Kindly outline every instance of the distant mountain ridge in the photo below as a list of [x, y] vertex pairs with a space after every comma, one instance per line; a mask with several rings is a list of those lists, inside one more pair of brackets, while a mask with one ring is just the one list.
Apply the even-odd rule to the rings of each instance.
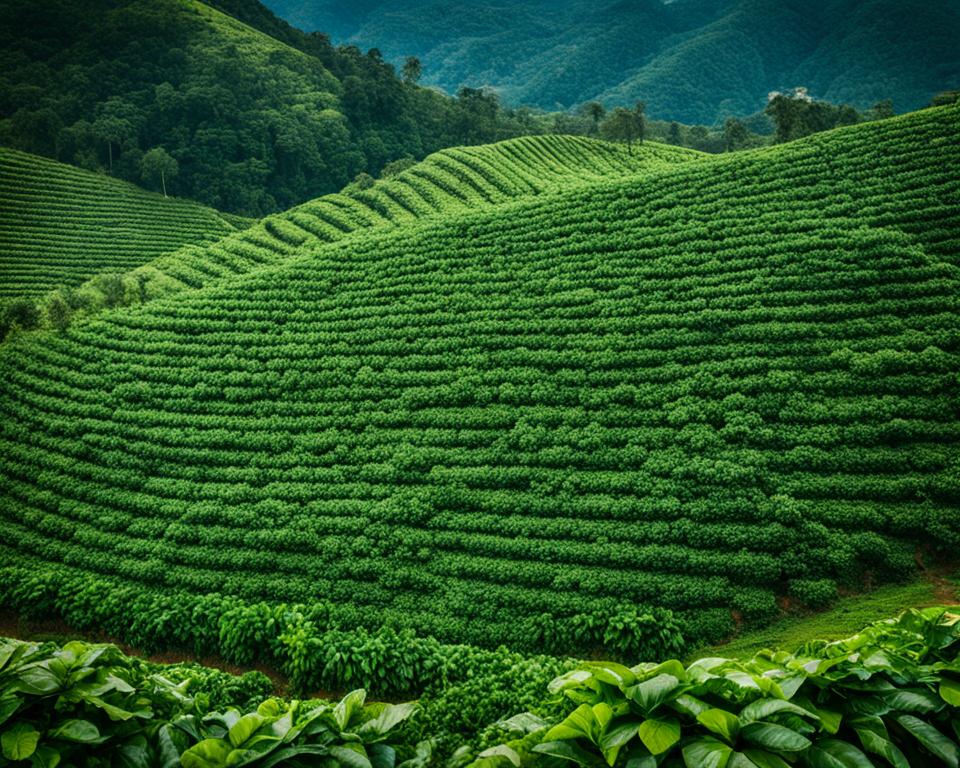
[[534, 104], [546, 108], [569, 107], [597, 97], [610, 106], [644, 98], [652, 116], [711, 124], [730, 114], [749, 114], [762, 107], [769, 90], [806, 85], [815, 96], [864, 108], [889, 97], [900, 112], [924, 105], [935, 92], [960, 84], [960, 4], [955, 0], [699, 0], [623, 0], [596, 2], [577, 0], [506, 2], [499, 0], [361, 0], [347, 4], [329, 0], [268, 0], [267, 5], [297, 27], [329, 33], [335, 41], [380, 49], [389, 60], [416, 54], [425, 64], [424, 82], [452, 91], [463, 85], [496, 87], [509, 102]]

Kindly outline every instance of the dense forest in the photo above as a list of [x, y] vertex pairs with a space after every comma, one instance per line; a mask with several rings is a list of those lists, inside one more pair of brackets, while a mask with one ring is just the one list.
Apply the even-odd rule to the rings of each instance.
[[[359, 173], [376, 173], [390, 161], [406, 156], [419, 157], [449, 145], [486, 142], [530, 132], [484, 92], [467, 90], [454, 100], [401, 79], [375, 50], [364, 53], [355, 48], [334, 48], [323, 35], [305, 35], [284, 24], [254, 0], [223, 0], [215, 4], [264, 31], [257, 31], [204, 4], [190, 0], [54, 0], [39, 5], [31, 0], [3, 0], [0, 34], [0, 140], [3, 144], [155, 187], [231, 212], [254, 216], [269, 213], [341, 188]], [[163, 180], [145, 158], [157, 148], [168, 172]]]
[[514, 3], [492, 0], [367, 0], [342, 4], [335, 0], [267, 0], [275, 11], [304, 29], [322, 29], [340, 40], [366, 47], [376, 45], [390, 61], [414, 54], [424, 61], [425, 81], [454, 92], [460, 85], [496, 87], [507, 103], [536, 105], [546, 109], [567, 108], [597, 97], [609, 107], [646, 99], [652, 117], [709, 124], [762, 110], [768, 92], [804, 85], [819, 98], [864, 109], [881, 100], [891, 98], [899, 112], [923, 106], [936, 91], [960, 84], [960, 8], [951, 0], [677, 0], [569, 0]]

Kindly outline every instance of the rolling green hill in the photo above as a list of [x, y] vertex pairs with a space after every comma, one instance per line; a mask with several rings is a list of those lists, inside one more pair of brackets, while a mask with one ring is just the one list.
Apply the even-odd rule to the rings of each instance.
[[359, 230], [388, 229], [431, 217], [448, 215], [500, 205], [522, 197], [643, 172], [651, 172], [702, 157], [698, 153], [651, 142], [631, 153], [621, 146], [580, 137], [544, 136], [508, 140], [494, 145], [443, 150], [394, 176], [378, 181], [369, 189], [348, 188], [265, 219], [245, 230], [207, 246], [188, 246], [132, 271], [126, 280], [142, 287], [148, 298], [188, 288], [196, 288], [289, 258], [293, 254], [326, 243], [337, 241]]
[[0, 149], [0, 296], [36, 296], [58, 286], [76, 286], [97, 273], [126, 271], [188, 244], [205, 246], [249, 223], [189, 201], [165, 198], [127, 183], [15, 150]]
[[337, 40], [380, 49], [391, 60], [415, 54], [425, 62], [425, 81], [453, 91], [461, 85], [492, 85], [509, 101], [548, 108], [569, 107], [599, 97], [611, 107], [645, 99], [652, 117], [709, 125], [731, 114], [746, 115], [762, 109], [769, 91], [806, 85], [816, 97], [864, 108], [891, 97], [899, 111], [924, 106], [935, 92], [960, 85], [960, 59], [955, 42], [960, 31], [960, 10], [953, 0], [822, 0], [814, 3], [791, 0], [621, 0], [506, 3], [495, 0], [375, 0], [346, 4], [328, 0], [266, 0], [272, 9], [303, 29], [331, 31]]
[[[721, 639], [739, 622], [763, 622], [776, 614], [778, 595], [820, 605], [845, 587], [910, 573], [920, 541], [953, 549], [959, 544], [960, 436], [957, 419], [960, 325], [959, 108], [950, 107], [829, 133], [780, 147], [711, 158], [527, 197], [492, 209], [454, 212], [391, 228], [375, 227], [145, 307], [114, 311], [65, 333], [20, 338], [0, 349], [0, 560], [10, 592], [21, 579], [51, 578], [57, 604], [136, 624], [149, 604], [172, 639], [217, 643], [217, 620], [239, 600], [306, 603], [303, 626], [407, 626], [448, 640], [560, 652], [618, 648], [640, 658], [674, 625], [662, 610], [671, 609], [687, 643]], [[470, 183], [436, 175], [455, 197], [471, 197]], [[636, 615], [645, 608], [659, 617], [652, 631]], [[92, 586], [99, 578], [113, 585], [108, 602]], [[498, 152], [504, 177], [510, 152]], [[254, 620], [235, 631], [259, 632]]]

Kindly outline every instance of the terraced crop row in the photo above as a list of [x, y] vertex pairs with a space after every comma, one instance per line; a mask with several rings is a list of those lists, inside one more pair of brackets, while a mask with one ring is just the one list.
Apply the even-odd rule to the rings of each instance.
[[147, 275], [154, 286], [146, 290], [159, 294], [187, 287], [197, 288], [224, 277], [232, 277], [267, 264], [276, 263], [301, 250], [337, 241], [356, 230], [393, 228], [429, 217], [444, 216], [504, 203], [518, 198], [597, 181], [656, 171], [703, 157], [696, 152], [652, 143], [630, 155], [624, 148], [580, 137], [534, 136], [501, 142], [495, 145], [444, 150], [396, 176], [380, 182], [370, 189], [326, 196], [265, 220], [250, 229], [204, 248], [189, 247], [137, 271]]
[[237, 230], [238, 220], [192, 202], [161, 197], [122, 182], [39, 157], [7, 149], [0, 149], [0, 296], [37, 296], [58, 286], [76, 286], [93, 275], [106, 272], [124, 272], [188, 244], [205, 245]]
[[677, 610], [688, 639], [714, 639], [730, 631], [733, 613], [758, 622], [772, 614], [780, 593], [815, 603], [841, 583], [855, 584], [910, 569], [917, 541], [960, 545], [960, 356], [960, 320], [958, 110], [953, 107], [833, 133], [777, 149], [694, 163], [654, 175], [588, 185], [487, 211], [355, 235], [223, 284], [105, 316], [64, 336], [19, 340], [0, 352], [0, 563], [47, 562], [153, 589], [237, 595], [249, 600], [330, 601], [345, 623], [397, 623], [457, 641], [534, 647], [553, 626], [642, 604]]

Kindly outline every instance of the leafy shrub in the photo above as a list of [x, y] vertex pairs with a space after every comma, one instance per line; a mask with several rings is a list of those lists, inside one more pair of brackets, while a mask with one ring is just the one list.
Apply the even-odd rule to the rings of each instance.
[[220, 766], [307, 766], [324, 756], [326, 765], [348, 768], [395, 768], [396, 748], [386, 742], [391, 731], [414, 714], [415, 704], [365, 706], [365, 691], [353, 691], [337, 704], [323, 701], [283, 702], [269, 698], [245, 714], [235, 708], [211, 712], [211, 702], [238, 695], [240, 702], [263, 691], [265, 677], [252, 674], [237, 678], [193, 665], [156, 666], [124, 655], [114, 646], [71, 642], [60, 648], [52, 644], [40, 645], [0, 639], [0, 765], [29, 760], [35, 768], [54, 768], [58, 765], [109, 766], [182, 766], [186, 768], [216, 768]]
[[956, 767], [960, 758], [960, 748], [952, 737], [960, 715], [960, 615], [936, 608], [922, 611], [911, 610], [896, 619], [878, 623], [843, 641], [810, 643], [795, 654], [766, 650], [747, 662], [717, 658], [700, 659], [687, 667], [675, 660], [629, 668], [609, 662], [588, 662], [554, 680], [548, 688], [555, 701], [566, 701], [565, 715], [548, 721], [533, 714], [504, 721], [501, 726], [514, 740], [481, 752], [473, 765], [482, 768], [560, 765], [555, 759], [590, 768], [627, 765], [631, 768], [729, 766], [760, 768], [802, 765], [811, 768], [871, 768], [881, 762], [901, 768]]
[[798, 579], [790, 582], [790, 595], [809, 607], [815, 609], [825, 607], [837, 599], [837, 586], [835, 582], [829, 579], [815, 580], [806, 580]]
[[608, 618], [602, 639], [604, 648], [622, 658], [663, 658], [682, 652], [686, 645], [678, 625], [674, 622], [672, 612], [663, 610], [649, 613], [639, 613], [635, 611], [626, 611], [618, 613]]

